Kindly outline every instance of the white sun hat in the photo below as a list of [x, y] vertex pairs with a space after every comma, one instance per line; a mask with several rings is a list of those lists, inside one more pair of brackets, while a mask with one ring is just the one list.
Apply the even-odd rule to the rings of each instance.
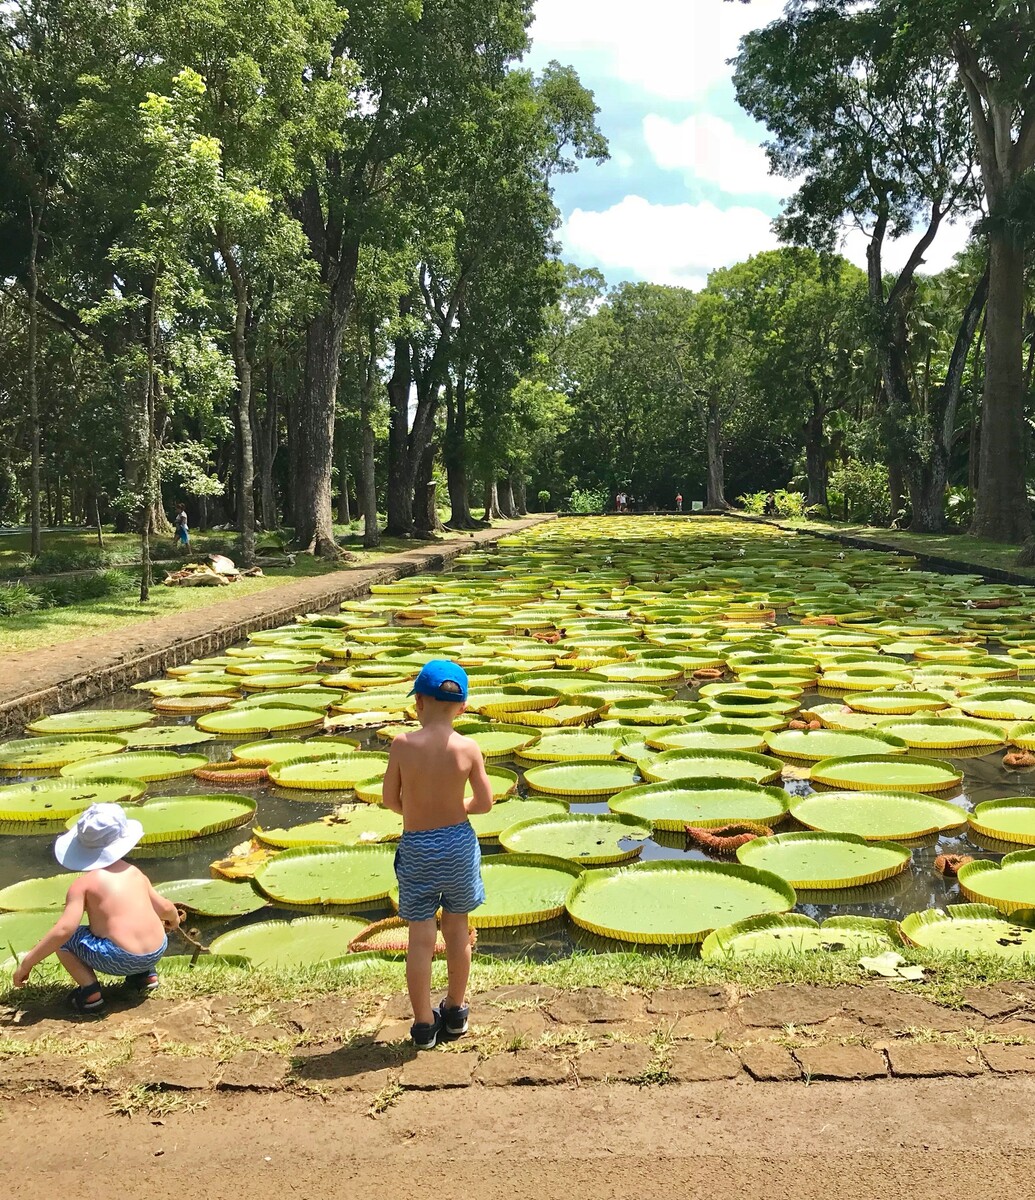
[[139, 821], [128, 818], [120, 805], [111, 803], [99, 803], [91, 806], [80, 815], [74, 828], [56, 839], [54, 853], [57, 860], [66, 869], [74, 871], [87, 871], [109, 866], [123, 858], [142, 838], [145, 829]]

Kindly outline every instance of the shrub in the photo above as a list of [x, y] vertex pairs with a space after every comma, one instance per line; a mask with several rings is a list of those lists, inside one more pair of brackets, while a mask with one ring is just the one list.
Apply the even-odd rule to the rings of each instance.
[[0, 585], [0, 615], [7, 617], [12, 617], [37, 611], [47, 606], [45, 598], [34, 590], [22, 584]]
[[947, 491], [945, 500], [946, 508], [946, 515], [951, 525], [958, 529], [968, 528], [974, 516], [975, 504], [975, 496], [969, 487], [950, 487]]
[[540, 490], [537, 495], [540, 508], [543, 511], [547, 511], [551, 500], [551, 493], [547, 490]]
[[607, 494], [603, 489], [575, 488], [571, 493], [568, 504], [568, 510], [575, 514], [593, 514], [602, 513], [606, 510], [608, 502]]
[[891, 500], [886, 467], [875, 463], [869, 464], [851, 460], [831, 471], [829, 483], [829, 493], [832, 512], [840, 508], [843, 519], [876, 525], [888, 525], [891, 517]]
[[45, 593], [54, 607], [66, 607], [110, 598], [134, 591], [137, 586], [136, 581], [128, 574], [115, 570], [105, 570], [89, 576], [57, 581], [47, 586]]
[[43, 575], [63, 573], [77, 570], [105, 568], [112, 564], [112, 557], [110, 553], [96, 546], [82, 546], [65, 549], [54, 549], [44, 550], [34, 558], [26, 557], [23, 566], [24, 572]]
[[[801, 493], [784, 489], [780, 489], [774, 492], [777, 515], [788, 518], [800, 518], [806, 516], [805, 498]], [[762, 491], [740, 496], [737, 502], [746, 512], [755, 515], [764, 515], [768, 492]]]

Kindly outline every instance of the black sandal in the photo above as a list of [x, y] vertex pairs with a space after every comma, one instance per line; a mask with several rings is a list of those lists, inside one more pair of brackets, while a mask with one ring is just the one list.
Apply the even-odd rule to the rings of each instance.
[[150, 971], [130, 975], [125, 977], [125, 985], [142, 993], [148, 993], [156, 989], [159, 985], [159, 977], [156, 971]]
[[75, 1011], [81, 1015], [98, 1015], [104, 1012], [106, 1007], [105, 1001], [99, 984], [80, 986], [73, 989], [70, 995], [70, 1001]]

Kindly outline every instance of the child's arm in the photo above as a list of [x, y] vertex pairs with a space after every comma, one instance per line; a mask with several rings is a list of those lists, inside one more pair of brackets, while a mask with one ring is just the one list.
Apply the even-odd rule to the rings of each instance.
[[480, 749], [476, 744], [472, 743], [471, 766], [469, 780], [473, 795], [464, 802], [467, 813], [473, 815], [488, 813], [493, 808], [493, 798], [491, 786], [485, 767], [484, 759]]
[[402, 794], [402, 781], [400, 763], [401, 747], [398, 738], [392, 742], [386, 773], [383, 780], [382, 797], [382, 803], [383, 807], [400, 815], [403, 815]]
[[85, 907], [84, 887], [77, 881], [70, 888], [67, 894], [64, 911], [52, 928], [22, 960], [15, 970], [12, 982], [15, 987], [22, 987], [26, 983], [33, 968], [40, 962], [60, 948], [72, 935], [81, 922]]
[[152, 906], [155, 912], [159, 917], [168, 931], [176, 930], [181, 925], [179, 913], [174, 903], [156, 892], [148, 880], [149, 895]]

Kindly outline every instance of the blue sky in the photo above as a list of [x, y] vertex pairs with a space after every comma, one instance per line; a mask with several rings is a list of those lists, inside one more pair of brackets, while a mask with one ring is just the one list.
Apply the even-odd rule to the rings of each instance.
[[[784, 0], [754, 0], [748, 5], [719, 0], [537, 0], [530, 65], [539, 69], [553, 58], [575, 67], [601, 107], [599, 122], [611, 145], [611, 161], [601, 167], [590, 164], [558, 183], [556, 199], [565, 219], [560, 234], [567, 260], [601, 269], [612, 283], [630, 279], [701, 288], [709, 272], [778, 245], [770, 227], [793, 183], [771, 177], [761, 145], [766, 132], [737, 107], [728, 63], [745, 31], [781, 17]], [[947, 229], [928, 256], [929, 270], [941, 270], [966, 240], [966, 230]], [[865, 263], [864, 237], [854, 230], [845, 237], [844, 253], [861, 265]], [[907, 252], [900, 246], [888, 256], [890, 267]]]

